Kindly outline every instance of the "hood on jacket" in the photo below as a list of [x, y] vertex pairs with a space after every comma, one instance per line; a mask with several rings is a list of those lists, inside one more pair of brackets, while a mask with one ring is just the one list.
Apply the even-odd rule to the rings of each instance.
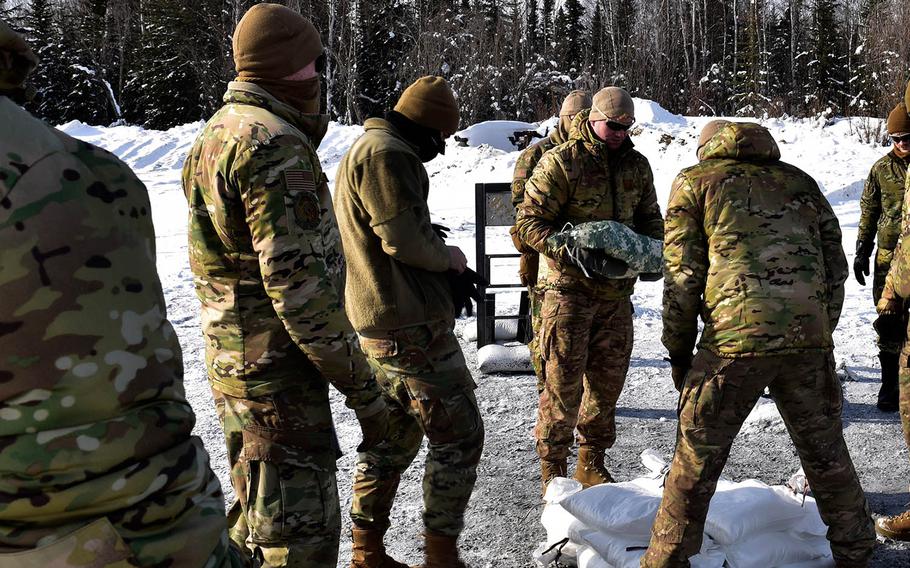
[[744, 161], [776, 161], [780, 159], [781, 155], [777, 144], [768, 130], [759, 124], [738, 122], [740, 123], [731, 123], [720, 130], [701, 148], [700, 160], [721, 159], [730, 159]]

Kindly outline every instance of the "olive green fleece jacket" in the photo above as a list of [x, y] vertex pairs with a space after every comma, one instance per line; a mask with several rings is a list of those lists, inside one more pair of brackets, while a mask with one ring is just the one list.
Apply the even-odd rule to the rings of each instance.
[[449, 255], [445, 243], [434, 233], [427, 204], [429, 178], [414, 146], [407, 142], [390, 123], [374, 117], [364, 122], [365, 131], [342, 159], [336, 178], [334, 205], [347, 264], [345, 296], [347, 314], [356, 331], [363, 333], [392, 330], [437, 321], [450, 322], [454, 320], [454, 309], [446, 272], [449, 268]]

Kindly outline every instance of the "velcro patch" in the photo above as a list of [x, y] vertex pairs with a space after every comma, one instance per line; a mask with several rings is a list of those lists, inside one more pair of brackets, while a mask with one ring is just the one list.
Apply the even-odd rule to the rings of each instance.
[[312, 171], [297, 169], [287, 169], [282, 172], [284, 179], [286, 188], [292, 192], [299, 191], [307, 191], [312, 192], [316, 190], [316, 185]]

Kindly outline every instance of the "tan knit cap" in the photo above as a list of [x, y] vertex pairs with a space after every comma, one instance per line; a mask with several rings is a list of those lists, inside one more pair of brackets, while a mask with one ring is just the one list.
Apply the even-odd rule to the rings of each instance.
[[891, 135], [905, 134], [910, 133], [910, 117], [907, 112], [905, 104], [900, 101], [893, 109], [890, 113], [887, 120], [887, 132]]
[[460, 118], [458, 106], [452, 89], [444, 78], [436, 76], [426, 76], [417, 80], [402, 93], [394, 109], [398, 112], [419, 125], [441, 131], [444, 136], [450, 136], [457, 130]]
[[235, 67], [239, 78], [281, 79], [292, 75], [317, 59], [322, 53], [323, 49], [319, 33], [310, 21], [300, 14], [282, 5], [267, 3], [253, 5], [244, 15], [235, 29], [232, 41]]
[[630, 125], [635, 122], [634, 113], [634, 103], [630, 94], [624, 89], [613, 86], [599, 90], [594, 96], [592, 103], [592, 109], [589, 117], [589, 121], [610, 120], [626, 125]]
[[24, 84], [30, 72], [34, 69], [38, 62], [37, 58], [23, 38], [9, 27], [5, 22], [0, 21], [0, 90], [9, 90], [20, 89]]
[[592, 101], [590, 94], [582, 90], [573, 90], [567, 95], [562, 104], [559, 114], [560, 117], [567, 116], [573, 116], [586, 109], [591, 107]]

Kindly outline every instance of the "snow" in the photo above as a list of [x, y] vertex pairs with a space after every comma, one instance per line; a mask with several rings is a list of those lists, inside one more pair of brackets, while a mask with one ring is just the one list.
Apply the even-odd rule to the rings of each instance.
[[517, 147], [509, 138], [517, 131], [536, 131], [540, 125], [518, 121], [494, 120], [478, 123], [454, 134], [456, 138], [467, 140], [468, 146], [475, 147], [486, 145], [507, 152], [515, 151]]
[[[544, 538], [540, 524], [539, 470], [532, 435], [536, 412], [536, 379], [530, 374], [495, 377], [478, 372], [476, 344], [464, 342], [465, 355], [479, 385], [477, 393], [487, 433], [484, 455], [462, 542], [466, 561], [473, 566], [528, 566], [533, 547]], [[131, 126], [98, 127], [72, 122], [60, 126], [67, 133], [111, 150], [137, 171], [150, 192], [157, 237], [158, 268], [168, 305], [168, 315], [180, 337], [186, 369], [186, 393], [197, 414], [196, 433], [203, 438], [228, 499], [232, 497], [223, 440], [206, 381], [198, 305], [187, 260], [186, 205], [180, 186], [180, 167], [203, 123], [186, 124], [163, 132]], [[861, 287], [851, 278], [847, 283], [843, 316], [835, 334], [836, 358], [857, 380], [845, 383], [844, 433], [874, 512], [892, 514], [902, 510], [907, 501], [908, 456], [896, 414], [882, 414], [875, 409], [879, 370], [872, 322], [875, 318], [870, 286]], [[608, 452], [611, 470], [619, 480], [638, 477], [638, 456], [645, 447], [653, 447], [667, 459], [673, 448], [677, 400], [660, 340], [662, 283], [638, 283], [633, 299], [635, 307], [635, 343], [629, 374], [617, 410], [617, 444]], [[858, 196], [870, 167], [888, 148], [863, 144], [855, 134], [864, 119], [847, 120], [779, 119], [760, 120], [778, 140], [784, 160], [804, 169], [819, 182], [841, 221], [844, 247], [851, 262], [859, 216]], [[540, 128], [538, 124], [495, 121], [464, 129], [473, 146], [463, 148], [450, 138], [446, 153], [426, 165], [431, 182], [429, 205], [435, 221], [452, 228], [448, 243], [460, 246], [475, 267], [474, 183], [510, 181], [518, 151], [506, 146], [509, 130]], [[673, 178], [681, 168], [694, 164], [697, 138], [702, 126], [715, 117], [680, 117], [647, 100], [636, 99], [637, 119], [633, 140], [652, 165], [659, 202], [665, 208]], [[731, 479], [757, 478], [771, 485], [785, 481], [800, 464], [771, 402], [764, 402], [752, 414], [734, 448], [724, 474]], [[413, 565], [419, 562], [422, 453], [403, 476], [386, 542], [394, 556]], [[339, 461], [338, 484], [344, 512], [350, 501], [350, 480], [360, 434], [356, 419], [333, 390], [332, 403], [340, 444], [345, 454]], [[343, 153], [362, 132], [362, 127], [331, 124], [319, 152], [326, 174], [332, 182]], [[891, 543], [879, 547], [872, 567], [908, 565], [908, 546]], [[487, 229], [487, 252], [514, 252], [505, 227]], [[496, 280], [515, 279], [516, 262], [502, 262], [493, 270]], [[517, 291], [497, 296], [497, 310], [514, 310], [518, 302]], [[338, 566], [346, 566], [350, 547], [343, 538]], [[458, 321], [467, 336], [475, 320]]]

